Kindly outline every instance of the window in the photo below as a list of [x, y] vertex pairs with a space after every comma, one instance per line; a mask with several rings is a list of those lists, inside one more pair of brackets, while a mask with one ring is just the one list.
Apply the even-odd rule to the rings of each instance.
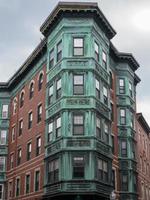
[[59, 179], [59, 163], [57, 158], [56, 160], [50, 161], [48, 164], [48, 183], [50, 183], [57, 182]]
[[9, 193], [8, 191], [8, 197], [11, 198], [12, 198], [13, 190], [13, 185], [11, 181], [9, 183], [8, 189]]
[[34, 85], [33, 81], [30, 85], [29, 92], [29, 99], [31, 99], [33, 97], [34, 93]]
[[57, 79], [56, 86], [56, 99], [60, 98], [61, 96], [61, 79], [59, 79], [58, 81]]
[[57, 117], [59, 118], [56, 118], [56, 138], [57, 138], [61, 136], [61, 117]]
[[109, 76], [110, 88], [113, 89], [113, 77], [112, 72], [109, 72]]
[[11, 154], [10, 157], [10, 168], [11, 170], [14, 166], [14, 154]]
[[96, 136], [100, 138], [101, 138], [101, 121], [99, 117], [97, 115], [96, 120]]
[[16, 197], [20, 195], [20, 178], [17, 178], [16, 181]]
[[130, 124], [132, 129], [134, 129], [134, 116], [132, 112], [131, 113], [131, 119]]
[[38, 84], [38, 90], [40, 91], [42, 89], [43, 81], [43, 73], [41, 73], [39, 77]]
[[8, 105], [2, 105], [2, 119], [4, 119], [8, 118]]
[[73, 114], [73, 135], [83, 135], [84, 133], [84, 118], [83, 114]]
[[95, 57], [96, 61], [99, 61], [99, 46], [96, 41], [94, 44], [95, 53]]
[[112, 140], [112, 152], [114, 155], [115, 151], [115, 147], [114, 140], [114, 136], [113, 135], [111, 136]]
[[16, 97], [13, 101], [13, 115], [16, 114], [17, 110], [17, 101]]
[[115, 171], [116, 170], [112, 169], [112, 183], [114, 191], [115, 189], [115, 181], [116, 183], [115, 178]]
[[53, 121], [51, 121], [48, 125], [48, 142], [51, 142], [52, 141], [53, 131]]
[[106, 143], [109, 143], [109, 128], [107, 123], [104, 123], [104, 139]]
[[103, 87], [103, 92], [104, 104], [108, 104], [108, 91], [106, 87]]
[[126, 123], [126, 110], [124, 109], [120, 109], [120, 123], [121, 125], [125, 125]]
[[0, 184], [0, 199], [4, 198], [3, 197], [3, 185]]
[[77, 157], [73, 157], [73, 178], [84, 178], [85, 164], [84, 157], [82, 156], [75, 156]]
[[98, 159], [98, 178], [99, 180], [107, 182], [108, 180], [108, 162], [105, 161], [99, 158]]
[[126, 157], [127, 155], [127, 142], [125, 141], [121, 141], [121, 155], [122, 157]]
[[128, 191], [128, 175], [126, 174], [122, 174], [122, 191]]
[[40, 171], [36, 171], [35, 174], [35, 185], [34, 188], [35, 186], [35, 191], [38, 191], [40, 186]]
[[100, 83], [96, 78], [96, 96], [99, 100], [100, 98]]
[[137, 190], [137, 181], [136, 174], [133, 174], [133, 188], [136, 193]]
[[57, 63], [60, 59], [61, 61], [62, 55], [62, 39], [57, 45]]
[[54, 48], [50, 51], [49, 60], [50, 60], [49, 62], [49, 66], [51, 69], [54, 65]]
[[113, 123], [114, 120], [114, 107], [113, 103], [110, 104], [111, 108], [111, 119]]
[[130, 81], [129, 84], [129, 93], [132, 98], [133, 96], [132, 87], [132, 83]]
[[23, 129], [23, 120], [20, 120], [19, 123], [19, 136], [22, 135]]
[[26, 175], [26, 193], [27, 195], [30, 191], [30, 174]]
[[31, 142], [27, 144], [27, 161], [31, 159], [31, 149], [32, 147]]
[[74, 75], [73, 78], [73, 94], [76, 95], [83, 95], [84, 93], [84, 76], [82, 75]]
[[103, 64], [105, 67], [106, 69], [107, 67], [107, 56], [105, 51], [102, 51], [102, 58]]
[[6, 145], [6, 143], [7, 131], [5, 130], [1, 130], [0, 133], [0, 145]]
[[51, 85], [49, 89], [48, 103], [49, 105], [52, 104], [53, 100], [53, 85]]
[[36, 140], [36, 156], [40, 155], [41, 151], [41, 137], [38, 137]]
[[0, 157], [0, 172], [6, 171], [5, 170], [5, 157], [3, 156], [4, 157]]
[[11, 142], [14, 142], [15, 138], [15, 133], [16, 129], [14, 125], [12, 128], [11, 137]]
[[17, 152], [17, 165], [20, 165], [21, 163], [21, 158], [22, 152], [20, 147]]
[[42, 104], [40, 104], [39, 106], [38, 104], [37, 113], [37, 123], [41, 122], [42, 118]]
[[24, 103], [24, 92], [21, 92], [20, 99], [20, 108], [23, 107]]
[[33, 115], [33, 113], [31, 111], [28, 116], [28, 129], [31, 129], [32, 127]]
[[76, 56], [83, 56], [84, 54], [84, 42], [83, 38], [74, 38], [73, 41], [73, 55]]
[[120, 94], [124, 94], [125, 92], [125, 80], [121, 78], [119, 80], [119, 92]]

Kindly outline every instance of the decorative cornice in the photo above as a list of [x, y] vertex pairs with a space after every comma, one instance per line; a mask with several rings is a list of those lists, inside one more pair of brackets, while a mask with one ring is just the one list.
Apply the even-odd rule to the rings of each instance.
[[142, 113], [137, 113], [136, 116], [138, 121], [141, 125], [147, 134], [150, 134], [150, 128], [144, 117]]
[[47, 37], [50, 32], [52, 31], [55, 26], [62, 18], [63, 17], [82, 17], [82, 18], [90, 16], [94, 18], [98, 23], [101, 27], [101, 28], [105, 29], [105, 32], [109, 39], [111, 39], [115, 36], [116, 32], [115, 31], [107, 20], [103, 13], [102, 12], [99, 8], [97, 3], [93, 3], [85, 2], [84, 3], [78, 2], [59, 2], [58, 4], [47, 18], [43, 24], [41, 26], [40, 31], [41, 31], [43, 35]]

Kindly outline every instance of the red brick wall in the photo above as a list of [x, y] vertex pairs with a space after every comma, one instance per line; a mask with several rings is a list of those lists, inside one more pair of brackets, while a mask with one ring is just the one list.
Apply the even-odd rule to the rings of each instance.
[[[31, 199], [33, 200], [35, 195], [41, 196], [43, 192], [43, 185], [44, 177], [43, 173], [44, 169], [44, 145], [45, 123], [45, 106], [46, 84], [46, 67], [44, 64], [42, 69], [36, 73], [32, 79], [34, 82], [34, 95], [32, 99], [29, 99], [29, 88], [31, 81], [28, 81], [24, 86], [24, 87], [19, 90], [15, 97], [17, 98], [17, 110], [16, 114], [13, 114], [13, 98], [11, 102], [11, 111], [10, 122], [9, 139], [8, 137], [9, 142], [7, 170], [8, 170], [7, 174], [8, 182], [13, 179], [13, 198], [15, 195], [15, 181], [16, 177], [20, 176], [21, 186], [20, 196], [18, 199]], [[34, 174], [36, 169], [40, 169], [40, 191], [35, 193], [34, 190]], [[25, 173], [30, 173], [31, 175], [30, 193], [27, 197], [25, 194]], [[41, 136], [41, 154], [38, 156], [36, 156], [36, 140], [37, 136]], [[27, 161], [26, 157], [27, 153], [26, 154], [27, 144], [30, 141], [32, 141], [32, 147], [31, 160]], [[37, 106], [42, 102], [42, 120], [38, 125], [37, 120]], [[44, 74], [42, 89], [38, 92], [38, 79], [41, 72], [45, 73]], [[17, 167], [17, 151], [19, 145], [22, 150], [21, 164]], [[33, 117], [32, 128], [28, 130], [28, 114], [32, 109]], [[25, 93], [24, 105], [20, 109], [19, 102], [19, 97], [23, 89]], [[23, 118], [23, 132], [21, 136], [18, 136], [19, 120]], [[15, 140], [12, 144], [11, 139], [12, 127], [15, 123], [16, 129], [15, 136]], [[11, 153], [14, 153], [14, 168], [10, 170], [10, 157]], [[17, 199], [16, 197], [12, 199]], [[8, 189], [9, 192], [9, 186]]]

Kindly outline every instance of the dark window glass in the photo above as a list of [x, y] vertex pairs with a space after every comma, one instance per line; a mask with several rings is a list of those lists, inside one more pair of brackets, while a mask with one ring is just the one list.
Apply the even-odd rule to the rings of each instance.
[[27, 144], [27, 160], [30, 160], [31, 158], [31, 149], [32, 147], [31, 142]]
[[53, 133], [53, 121], [51, 121], [48, 126], [48, 142], [51, 142], [52, 141]]
[[108, 102], [108, 91], [106, 87], [103, 87], [103, 92], [104, 104], [106, 104], [107, 106]]
[[74, 114], [73, 117], [73, 135], [83, 135], [84, 133], [84, 118], [83, 114], [79, 115], [81, 114], [76, 114], [78, 115]]
[[16, 197], [20, 195], [20, 179], [18, 177], [16, 180]]
[[110, 88], [113, 89], [113, 76], [111, 71], [109, 74], [109, 78], [110, 82], [109, 80], [110, 84]]
[[33, 113], [31, 111], [28, 116], [28, 129], [32, 128], [33, 115]]
[[42, 104], [40, 104], [39, 106], [38, 104], [37, 113], [37, 123], [41, 122], [42, 118]]
[[26, 175], [26, 193], [27, 195], [30, 191], [30, 175]]
[[43, 82], [43, 73], [41, 73], [39, 77], [38, 86], [38, 87], [39, 92], [42, 88]]
[[125, 92], [125, 80], [123, 79], [119, 79], [119, 92], [120, 94], [124, 94]]
[[56, 138], [60, 137], [61, 135], [61, 117], [58, 117], [58, 119], [57, 117], [55, 121], [56, 125]]
[[85, 164], [84, 157], [82, 156], [77, 156], [73, 158], [73, 178], [84, 178], [84, 172]]
[[59, 166], [58, 159], [51, 161], [48, 163], [48, 183], [53, 183], [58, 181], [59, 179]]
[[4, 186], [0, 185], [0, 199], [2, 199], [3, 195], [3, 187]]
[[20, 165], [21, 164], [21, 160], [22, 152], [20, 147], [17, 152], [17, 165]]
[[73, 41], [73, 55], [76, 56], [83, 56], [84, 54], [84, 42], [83, 38], [74, 38]]
[[62, 55], [62, 39], [57, 45], [57, 63], [60, 59], [61, 61]]
[[107, 123], [104, 123], [104, 139], [106, 143], [109, 143], [109, 128]]
[[35, 191], [38, 191], [40, 186], [39, 182], [40, 184], [40, 171], [36, 171], [35, 174]]
[[97, 115], [96, 120], [96, 136], [100, 138], [101, 138], [101, 121], [99, 117]]
[[20, 96], [20, 109], [24, 104], [24, 92], [22, 92]]
[[23, 120], [20, 120], [19, 123], [19, 136], [22, 135], [23, 129]]
[[100, 98], [100, 83], [96, 78], [96, 96], [99, 100]]
[[61, 79], [60, 79], [56, 81], [56, 99], [60, 98], [61, 96]]
[[121, 125], [125, 125], [126, 123], [126, 110], [124, 109], [120, 109], [120, 123]]
[[114, 121], [114, 107], [112, 102], [111, 105], [111, 120]]
[[54, 47], [50, 52], [49, 58], [50, 60], [49, 66], [51, 69], [54, 65]]
[[128, 191], [128, 175], [126, 174], [122, 174], [122, 191]]
[[73, 78], [73, 91], [74, 95], [83, 95], [84, 93], [84, 76], [82, 75], [74, 75]]
[[126, 157], [127, 155], [127, 142], [125, 141], [121, 141], [121, 153], [122, 157]]
[[53, 103], [53, 85], [51, 85], [49, 89], [48, 102], [49, 105]]
[[33, 81], [30, 85], [29, 92], [29, 99], [31, 99], [33, 97], [34, 93], [34, 85]]
[[38, 137], [36, 140], [36, 156], [40, 155], [41, 151], [41, 137]]
[[99, 44], [98, 46], [97, 42], [94, 43], [95, 54], [95, 58], [98, 62], [99, 60]]

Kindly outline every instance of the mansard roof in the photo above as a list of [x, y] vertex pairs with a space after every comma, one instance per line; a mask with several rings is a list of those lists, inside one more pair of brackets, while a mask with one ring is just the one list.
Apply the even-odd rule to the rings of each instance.
[[106, 34], [109, 39], [113, 38], [114, 37], [116, 33], [102, 12], [99, 8], [97, 3], [81, 2], [59, 2], [58, 4], [47, 18], [43, 24], [42, 25], [40, 29], [43, 35], [48, 36], [48, 35], [62, 18], [66, 16], [67, 17], [83, 17], [81, 18], [93, 17], [94, 19], [97, 23], [102, 29]]
[[141, 125], [147, 134], [149, 134], [150, 132], [150, 128], [144, 117], [142, 113], [137, 113], [136, 116], [138, 121]]

